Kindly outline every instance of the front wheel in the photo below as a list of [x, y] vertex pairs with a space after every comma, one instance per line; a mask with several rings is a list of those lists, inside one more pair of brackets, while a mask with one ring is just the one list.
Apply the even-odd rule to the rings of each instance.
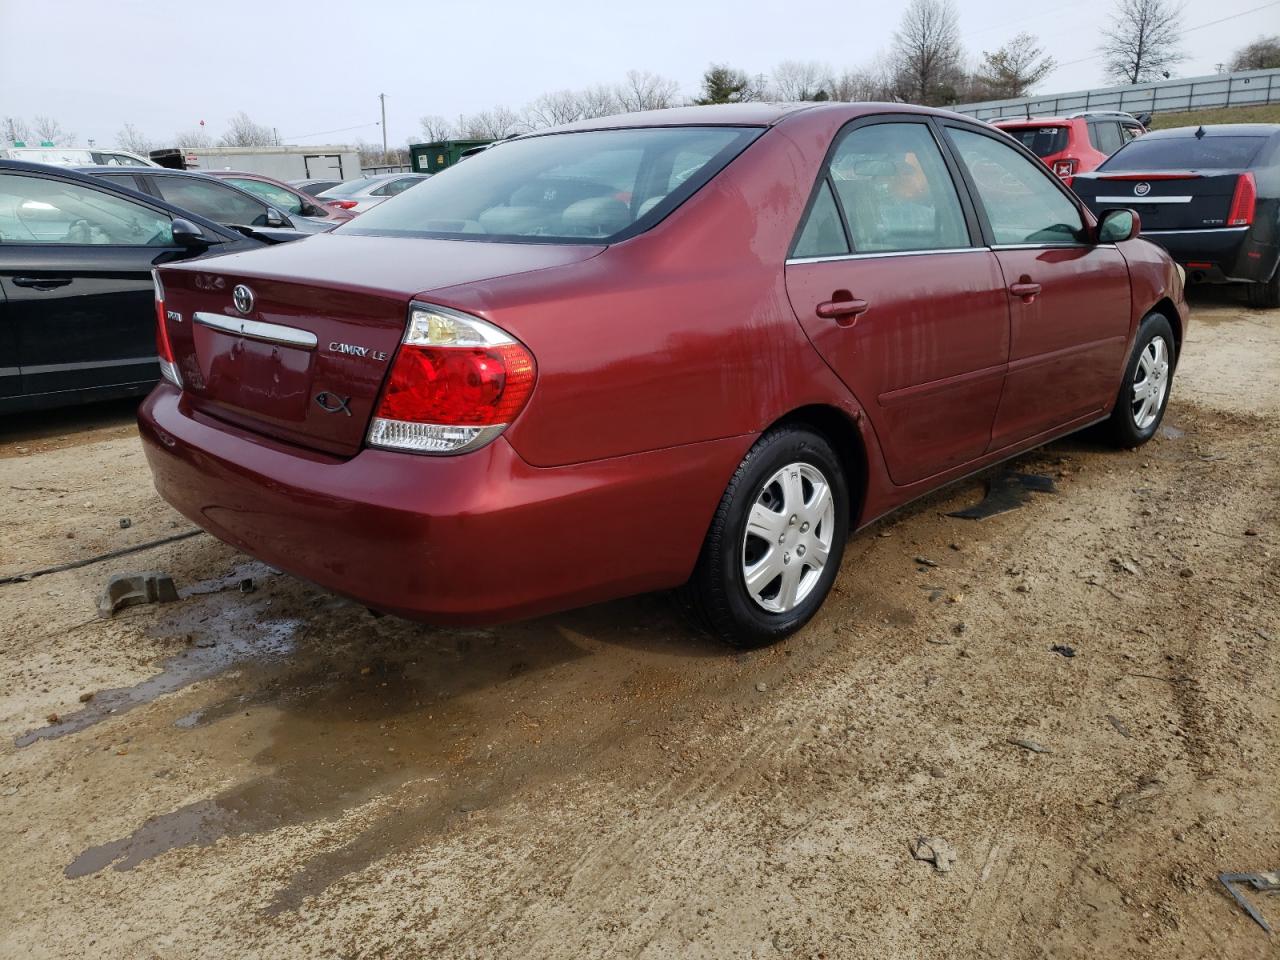
[[802, 426], [781, 426], [763, 435], [747, 454], [730, 481], [711, 524], [692, 578], [683, 590], [684, 603], [701, 625], [733, 647], [750, 648], [771, 644], [800, 629], [814, 615], [828, 594], [840, 566], [849, 524], [849, 490], [839, 458], [824, 437]]
[[1167, 405], [1176, 358], [1174, 336], [1168, 318], [1153, 312], [1144, 318], [1135, 341], [1134, 350], [1126, 369], [1112, 414], [1106, 425], [1108, 437], [1118, 446], [1129, 448], [1140, 446], [1149, 441], [1159, 427]]

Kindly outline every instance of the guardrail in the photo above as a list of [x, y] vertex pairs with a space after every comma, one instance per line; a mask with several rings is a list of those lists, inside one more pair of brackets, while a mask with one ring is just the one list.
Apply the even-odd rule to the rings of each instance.
[[1121, 111], [1132, 114], [1183, 111], [1207, 108], [1261, 105], [1280, 102], [1280, 68], [1239, 72], [1042, 96], [958, 105], [949, 109], [984, 120], [1018, 116], [1058, 116], [1085, 111]]

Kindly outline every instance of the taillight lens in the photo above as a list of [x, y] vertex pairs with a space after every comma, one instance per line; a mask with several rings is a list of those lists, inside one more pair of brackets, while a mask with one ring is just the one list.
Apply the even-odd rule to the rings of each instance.
[[168, 313], [165, 306], [163, 285], [157, 271], [153, 269], [152, 273], [154, 289], [156, 320], [156, 347], [162, 377], [181, 389], [182, 383], [177, 367], [176, 360], [167, 329]]
[[1227, 222], [1227, 226], [1247, 226], [1252, 225], [1254, 218], [1257, 193], [1255, 177], [1251, 172], [1245, 172], [1238, 176]]
[[453, 454], [475, 449], [491, 441], [522, 411], [532, 391], [536, 375], [535, 360], [527, 348], [501, 329], [475, 317], [434, 305], [413, 303], [408, 325], [368, 433], [370, 446], [432, 454]]
[[326, 202], [329, 206], [345, 210], [354, 208], [358, 205], [358, 201], [348, 200], [328, 200]]
[[1061, 178], [1067, 178], [1074, 175], [1078, 165], [1078, 161], [1073, 158], [1065, 158], [1054, 161], [1053, 166], [1053, 172]]

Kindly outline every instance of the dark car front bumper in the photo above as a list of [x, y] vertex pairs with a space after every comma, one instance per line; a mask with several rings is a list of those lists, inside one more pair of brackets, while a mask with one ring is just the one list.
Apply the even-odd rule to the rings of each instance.
[[162, 382], [139, 409], [140, 433], [158, 491], [174, 508], [218, 538], [271, 565], [378, 610], [438, 623], [492, 623], [677, 585], [689, 577], [711, 518], [728, 480], [755, 438], [741, 436], [554, 468], [530, 467], [502, 437], [474, 453], [437, 458], [367, 448], [346, 461], [276, 442], [190, 410], [175, 387]]
[[1280, 249], [1276, 245], [1257, 242], [1252, 227], [1224, 227], [1186, 230], [1163, 230], [1143, 231], [1142, 237], [1165, 248], [1175, 260], [1186, 269], [1189, 282], [1208, 282], [1213, 283], [1265, 281], [1272, 276], [1280, 259]]

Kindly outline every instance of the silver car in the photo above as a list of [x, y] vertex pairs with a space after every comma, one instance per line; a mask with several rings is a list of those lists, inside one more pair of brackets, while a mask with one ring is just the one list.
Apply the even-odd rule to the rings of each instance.
[[338, 206], [354, 213], [361, 213], [429, 178], [431, 174], [407, 173], [393, 173], [372, 176], [344, 182], [316, 195], [320, 202]]

